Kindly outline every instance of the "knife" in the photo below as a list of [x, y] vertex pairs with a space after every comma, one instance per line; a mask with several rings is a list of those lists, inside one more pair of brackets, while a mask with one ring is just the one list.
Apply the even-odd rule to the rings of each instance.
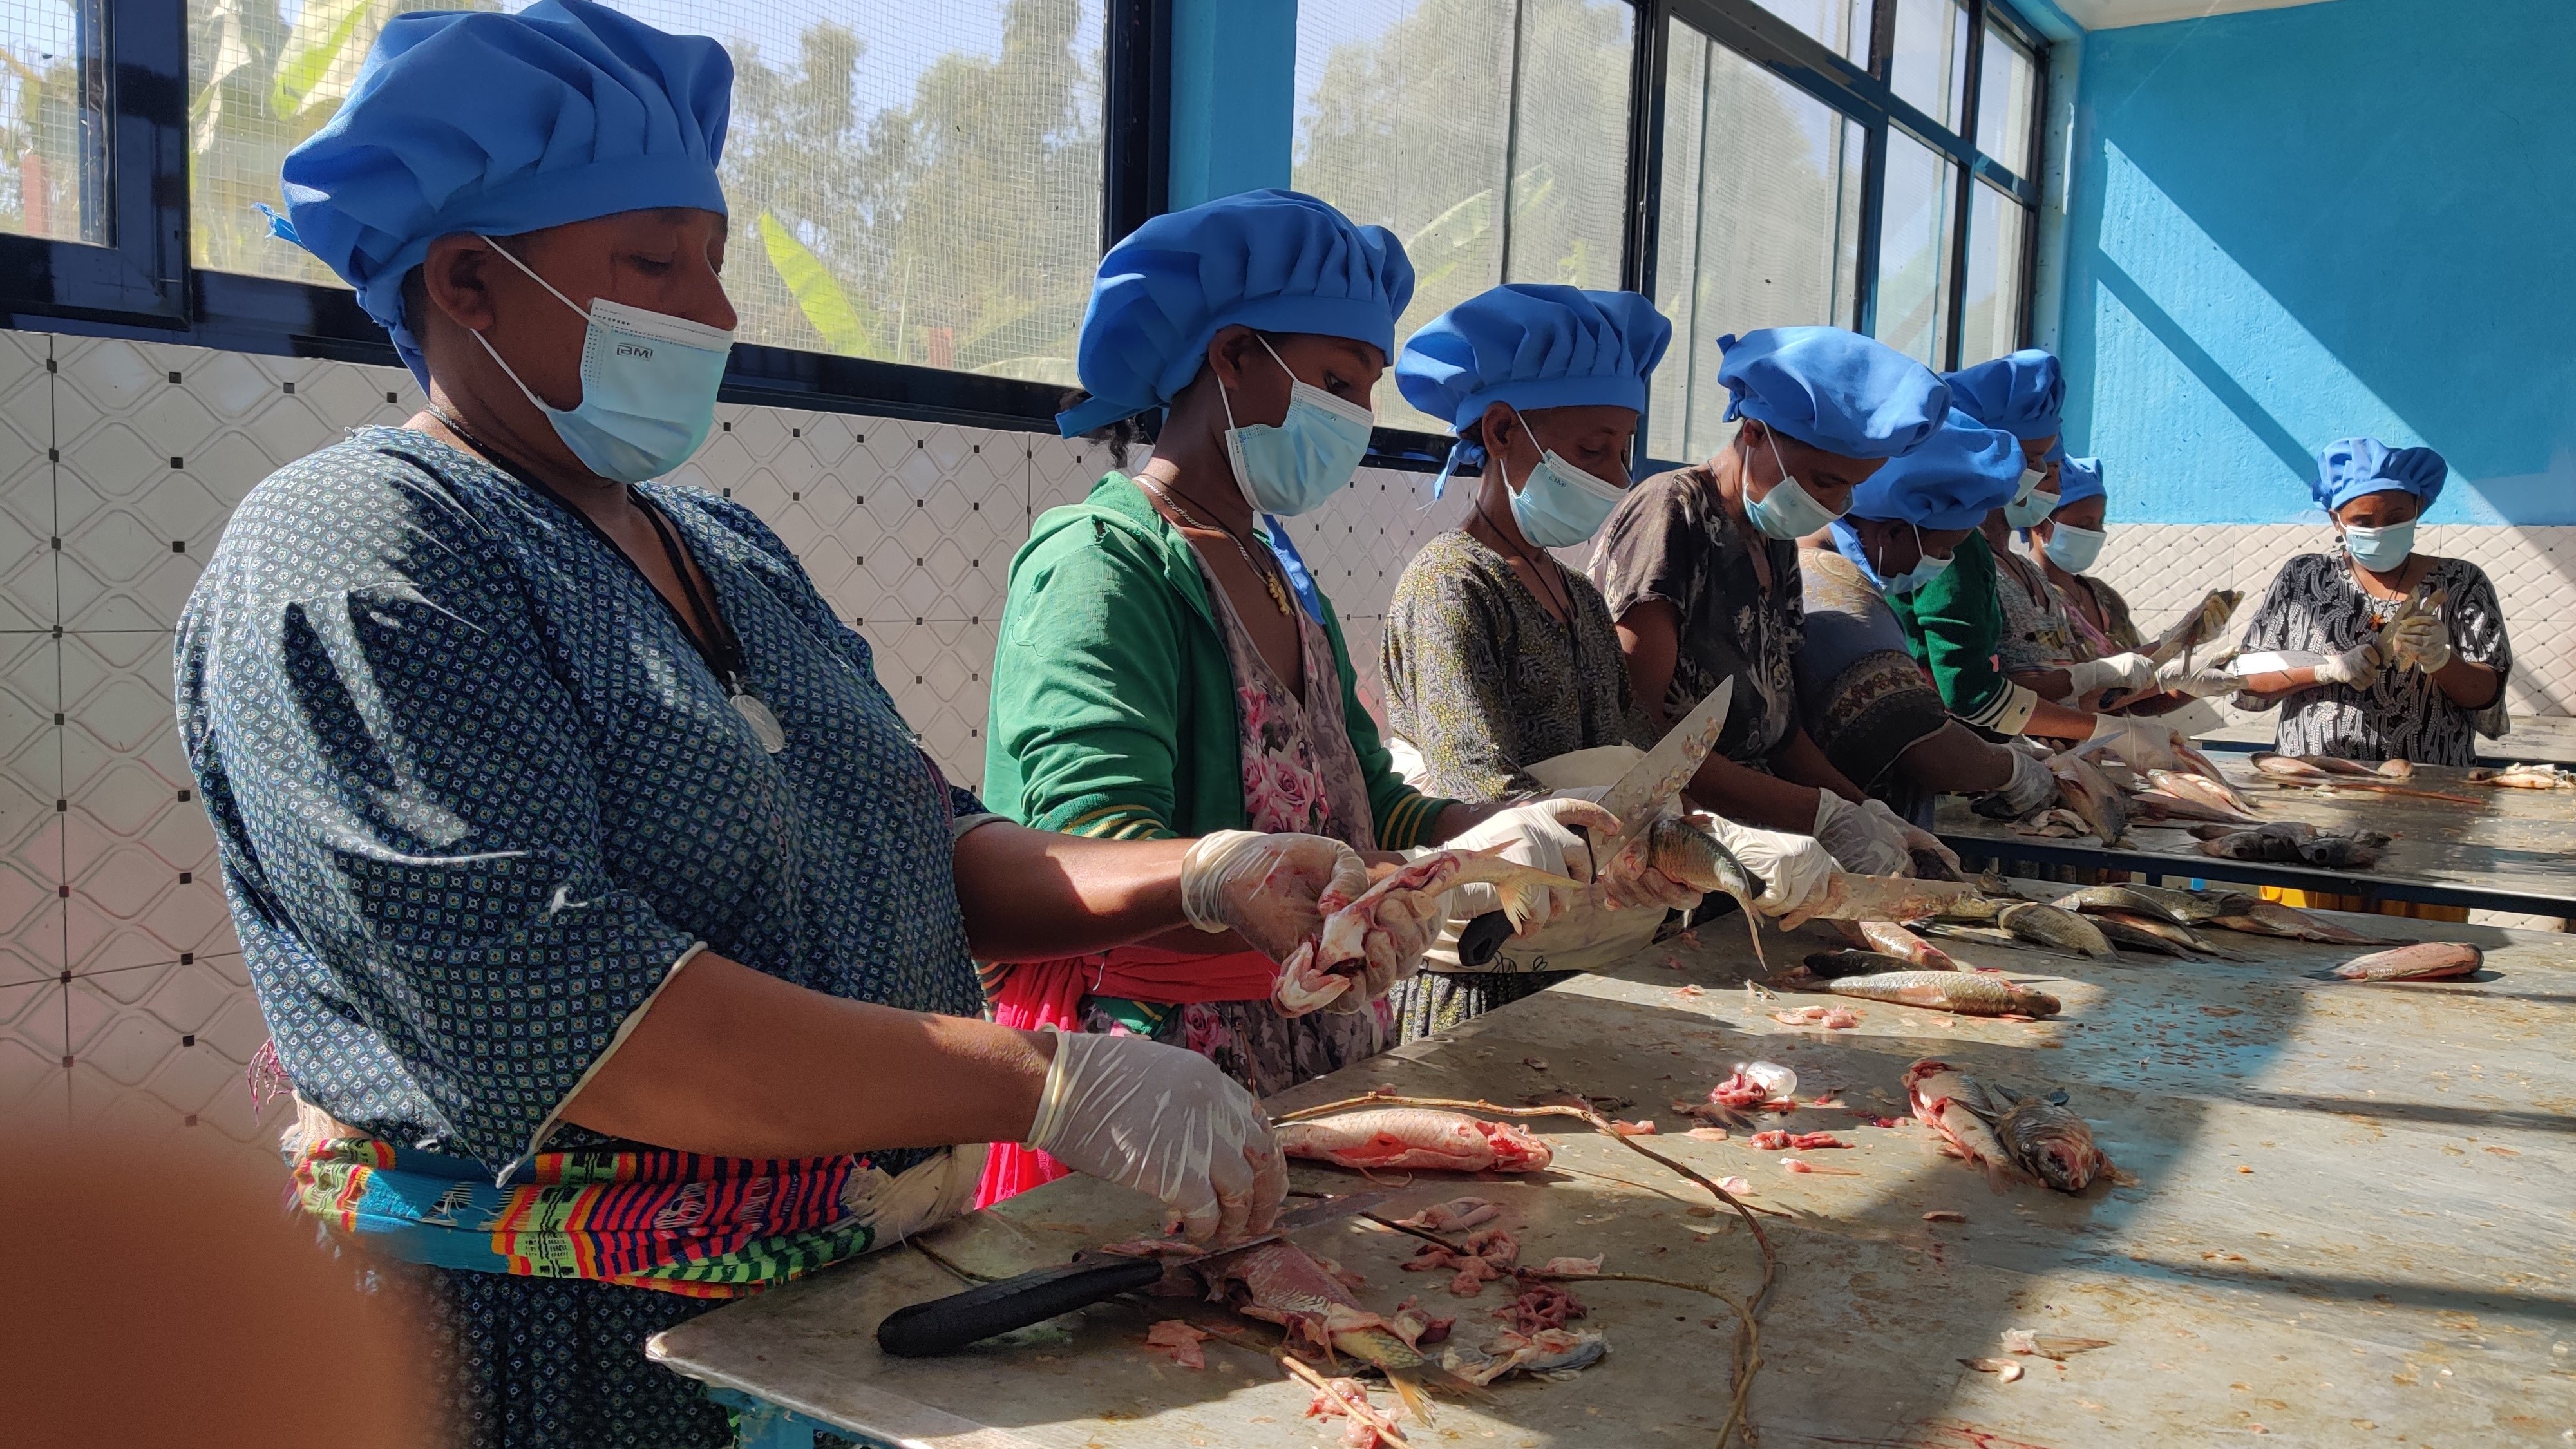
[[876, 1333], [880, 1349], [889, 1355], [910, 1358], [942, 1354], [1157, 1283], [1169, 1267], [1202, 1263], [1281, 1240], [1284, 1235], [1374, 1208], [1394, 1195], [1394, 1189], [1337, 1195], [1281, 1213], [1270, 1232], [1191, 1258], [1169, 1259], [1084, 1251], [1065, 1264], [1039, 1269], [896, 1310], [882, 1321]]
[[[1599, 803], [1620, 821], [1623, 838], [1649, 826], [1665, 802], [1681, 791], [1697, 773], [1726, 723], [1734, 681], [1731, 675], [1719, 684], [1614, 783]], [[1461, 926], [1455, 950], [1462, 967], [1475, 970], [1491, 962], [1512, 932], [1505, 913], [1494, 911], [1481, 914]]]

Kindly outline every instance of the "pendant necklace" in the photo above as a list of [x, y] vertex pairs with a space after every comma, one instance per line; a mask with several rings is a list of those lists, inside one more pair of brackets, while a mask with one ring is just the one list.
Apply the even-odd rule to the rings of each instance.
[[1220, 532], [1234, 543], [1249, 569], [1263, 582], [1276, 609], [1283, 617], [1290, 614], [1291, 608], [1285, 591], [1276, 574], [1275, 567], [1267, 570], [1258, 562], [1242, 539], [1230, 530], [1215, 528], [1199, 520], [1159, 483], [1149, 478], [1136, 479], [1178, 515], [1185, 526], [1199, 530]]

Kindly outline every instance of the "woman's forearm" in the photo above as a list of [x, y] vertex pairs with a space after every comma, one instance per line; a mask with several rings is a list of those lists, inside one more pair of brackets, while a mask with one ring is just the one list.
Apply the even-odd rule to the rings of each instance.
[[563, 1120], [604, 1134], [674, 1150], [750, 1159], [804, 1158], [900, 1148], [1025, 1139], [1035, 1115], [1054, 1045], [1044, 1033], [1022, 1032], [979, 1020], [918, 1013], [827, 996], [702, 951], [670, 979], [629, 1034], [562, 1109]]
[[[970, 946], [978, 959], [996, 962], [1054, 959], [1131, 943], [1187, 924], [1181, 905], [1180, 866], [1190, 840], [1099, 840], [1036, 830], [997, 821], [972, 830], [956, 844], [953, 870]], [[1209, 935], [1212, 950], [1224, 950], [1231, 937]]]
[[2093, 714], [2042, 700], [2037, 705], [2021, 732], [2026, 735], [2052, 739], [2082, 740], [2090, 737], [2098, 717]]
[[1856, 804], [1866, 797], [1860, 787], [1836, 768], [1803, 728], [1794, 728], [1769, 760], [1772, 771], [1781, 778], [1797, 783], [1831, 790]]
[[2483, 709], [2494, 703], [2501, 688], [2501, 679], [2494, 667], [2462, 658], [2455, 654], [2451, 661], [2433, 674], [2433, 681], [2453, 703], [2466, 710]]
[[1645, 601], [1630, 609], [1615, 625], [1630, 684], [1632, 701], [1659, 732], [1671, 726], [1663, 706], [1678, 659], [1679, 614], [1672, 604], [1659, 599]]
[[1802, 834], [1814, 831], [1818, 805], [1818, 788], [1770, 776], [1714, 754], [1705, 761], [1686, 790], [1698, 805], [1739, 823]]
[[2074, 694], [2071, 675], [2068, 670], [2060, 668], [2047, 670], [2014, 672], [2006, 676], [2010, 681], [2031, 690], [2043, 700], [2068, 700]]
[[1916, 788], [1939, 793], [1981, 793], [2008, 784], [2013, 769], [2007, 748], [1989, 743], [1964, 725], [1952, 719], [1937, 732], [1907, 748], [1898, 758], [1899, 769]]

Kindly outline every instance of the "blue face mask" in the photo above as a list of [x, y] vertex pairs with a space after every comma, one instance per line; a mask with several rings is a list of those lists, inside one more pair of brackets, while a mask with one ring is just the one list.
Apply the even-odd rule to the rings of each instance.
[[589, 322], [582, 363], [582, 401], [572, 409], [552, 408], [530, 390], [480, 331], [475, 334], [486, 350], [547, 418], [566, 447], [591, 471], [614, 482], [635, 483], [664, 475], [694, 455], [713, 425], [713, 412], [733, 334], [723, 329], [598, 298], [586, 312], [497, 243], [493, 248]]
[[2411, 520], [2381, 528], [2370, 528], [2348, 525], [2343, 526], [2344, 545], [2354, 562], [2375, 572], [2392, 572], [2399, 568], [2415, 548], [2416, 520]]
[[[1348, 483], [1367, 452], [1374, 412], [1295, 378], [1291, 371], [1291, 400], [1280, 425], [1235, 426], [1228, 396], [1219, 388], [1229, 428], [1225, 434], [1232, 470], [1245, 499], [1256, 511], [1285, 517], [1308, 513]], [[1284, 371], [1289, 371], [1265, 338], [1255, 336]]]
[[2015, 529], [2028, 529], [2049, 516], [2059, 505], [2062, 494], [2040, 490], [2047, 477], [2045, 470], [2025, 468], [2016, 498], [2005, 506], [2006, 522]]
[[1884, 592], [1891, 596], [1912, 594], [1926, 587], [1946, 572], [1953, 560], [1953, 556], [1934, 557], [1922, 551], [1919, 526], [1914, 530], [1918, 549], [1918, 561], [1902, 575], [1882, 575]]
[[2053, 525], [2049, 537], [2042, 547], [2046, 557], [2058, 567], [2071, 574], [2081, 574], [2097, 560], [2106, 538], [2106, 530], [2084, 529], [2060, 522]]
[[[1514, 518], [1525, 538], [1542, 548], [1568, 547], [1591, 539], [1624, 494], [1623, 490], [1566, 462], [1554, 450], [1544, 450], [1542, 459], [1509, 500]], [[1534, 446], [1539, 446], [1524, 421], [1515, 417]]]
[[1762, 498], [1756, 499], [1747, 491], [1744, 500], [1748, 520], [1766, 537], [1787, 541], [1803, 538], [1827, 526], [1840, 516], [1817, 502], [1789, 472], [1779, 452], [1775, 436], [1769, 436], [1770, 443], [1782, 479]]

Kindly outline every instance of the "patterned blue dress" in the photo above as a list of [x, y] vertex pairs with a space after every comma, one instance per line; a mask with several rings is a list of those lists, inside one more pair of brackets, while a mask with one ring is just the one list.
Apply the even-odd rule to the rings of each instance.
[[[869, 645], [832, 614], [787, 548], [747, 510], [692, 489], [645, 485], [685, 540], [743, 645], [750, 682], [786, 727], [787, 750], [765, 754], [653, 587], [565, 505], [481, 460], [414, 431], [376, 427], [279, 470], [243, 501], [181, 619], [176, 648], [178, 723], [213, 824], [246, 962], [284, 1067], [304, 1101], [384, 1141], [478, 1160], [498, 1175], [536, 1150], [540, 1127], [692, 944], [833, 996], [972, 1017], [982, 1006], [954, 888], [949, 818], [982, 808], [939, 778], [873, 674]], [[714, 1305], [702, 1300], [588, 1282], [421, 1269], [435, 1366], [461, 1438], [488, 1445], [729, 1444], [726, 1415], [640, 1353], [646, 1336]], [[563, 1126], [544, 1141], [554, 1152], [603, 1140]]]

